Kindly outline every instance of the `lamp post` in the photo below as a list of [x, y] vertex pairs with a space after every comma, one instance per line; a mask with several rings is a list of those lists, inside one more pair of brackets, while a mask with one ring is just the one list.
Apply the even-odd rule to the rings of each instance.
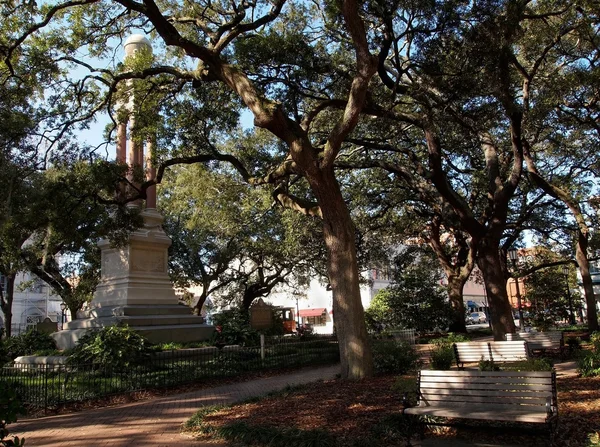
[[62, 301], [60, 305], [61, 313], [61, 330], [65, 329], [64, 328], [65, 319], [66, 315], [65, 311], [66, 309], [66, 304], [63, 302]]
[[575, 315], [573, 309], [572, 297], [570, 292], [568, 276], [569, 272], [569, 268], [567, 265], [563, 265], [562, 270], [562, 271], [565, 276], [566, 287], [568, 303], [569, 307], [569, 321], [571, 325], [572, 325], [576, 324], [575, 317]]
[[[525, 330], [523, 315], [519, 282], [519, 277], [513, 276], [514, 281], [515, 279], [516, 291], [517, 304], [519, 319], [519, 324], [520, 332], [524, 332]], [[509, 257], [513, 265], [516, 274], [517, 266], [518, 252], [515, 248], [508, 251]]]
[[301, 326], [300, 322], [299, 305], [299, 298], [296, 294], [296, 304], [297, 316], [296, 314], [297, 325], [296, 329], [297, 331], [300, 330], [300, 326]]

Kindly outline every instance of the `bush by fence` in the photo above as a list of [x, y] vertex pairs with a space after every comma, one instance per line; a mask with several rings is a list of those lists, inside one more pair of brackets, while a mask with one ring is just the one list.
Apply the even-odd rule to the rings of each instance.
[[337, 340], [330, 336], [313, 336], [304, 340], [294, 337], [280, 337], [266, 338], [263, 346], [247, 347], [227, 346], [220, 350], [213, 348], [200, 348], [188, 350], [166, 351], [151, 356], [145, 363], [122, 368], [106, 365], [90, 364], [20, 365], [2, 368], [0, 372], [0, 386], [13, 388], [26, 406], [46, 409], [65, 403], [89, 400], [112, 395], [149, 389], [164, 388], [191, 383], [205, 379], [235, 376], [254, 371], [320, 364], [329, 364], [339, 361], [339, 350]]

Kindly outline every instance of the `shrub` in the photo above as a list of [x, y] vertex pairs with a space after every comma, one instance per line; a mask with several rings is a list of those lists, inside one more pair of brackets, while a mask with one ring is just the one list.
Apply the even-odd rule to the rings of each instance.
[[597, 353], [600, 353], [600, 332], [593, 332], [590, 336], [590, 341], [592, 350]]
[[0, 367], [8, 363], [12, 360], [9, 355], [8, 351], [8, 347], [5, 339], [0, 339]]
[[501, 367], [492, 360], [487, 360], [481, 359], [478, 364], [478, 369], [481, 371], [501, 371], [499, 370], [508, 371], [551, 371], [553, 367], [553, 360], [550, 358], [545, 357], [541, 358], [530, 359], [517, 362], [505, 363]]
[[208, 347], [213, 345], [208, 341], [198, 341], [196, 342], [169, 342], [159, 343], [152, 346], [152, 349], [158, 352], [161, 351], [165, 351], [185, 349], [194, 348]]
[[504, 365], [502, 369], [510, 371], [551, 371], [553, 367], [553, 359], [546, 357], [537, 358], [525, 360]]
[[470, 339], [462, 334], [448, 333], [448, 336], [444, 338], [439, 338], [432, 341], [433, 347], [431, 351], [431, 361], [433, 369], [446, 370], [450, 369], [455, 358], [453, 346], [453, 343], [467, 341]]
[[452, 344], [435, 344], [431, 351], [431, 363], [432, 369], [439, 370], [448, 370], [450, 369], [455, 358], [454, 351]]
[[34, 329], [31, 329], [26, 332], [17, 336], [7, 338], [0, 341], [0, 361], [4, 362], [11, 361], [20, 356], [27, 355], [42, 354], [51, 353], [57, 350], [54, 339], [48, 333], [39, 332]]
[[478, 363], [478, 369], [481, 371], [500, 371], [500, 367], [499, 366], [495, 364], [493, 360], [484, 360], [482, 357], [481, 359]]
[[565, 341], [568, 347], [570, 352], [573, 352], [580, 349], [581, 347], [581, 339], [578, 337], [574, 338], [569, 338]]
[[375, 372], [380, 373], [390, 373], [403, 374], [416, 369], [420, 366], [419, 356], [412, 346], [405, 341], [387, 340], [374, 340], [372, 344], [372, 348]]
[[416, 377], [407, 377], [400, 376], [396, 380], [392, 386], [392, 390], [407, 399], [407, 403], [411, 406], [415, 406], [417, 402], [416, 401], [417, 380]]
[[581, 375], [585, 377], [600, 376], [600, 332], [595, 332], [590, 335], [591, 350], [587, 351], [580, 351], [577, 361], [578, 370]]
[[87, 334], [79, 340], [78, 344], [73, 350], [69, 358], [69, 362], [75, 364], [93, 364], [107, 366], [117, 368], [121, 368], [143, 363], [147, 359], [151, 349], [146, 339], [127, 326], [110, 326], [94, 332]]
[[7, 428], [7, 425], [16, 421], [18, 415], [24, 413], [24, 409], [17, 397], [15, 391], [7, 387], [2, 387], [0, 390], [0, 446], [24, 446], [24, 439], [20, 439], [16, 437], [12, 439], [7, 439], [9, 432]]
[[592, 351], [581, 351], [580, 355], [578, 356], [577, 361], [578, 372], [584, 377], [589, 377], [600, 376], [600, 353]]
[[600, 447], [600, 432], [594, 432], [587, 435], [587, 442], [584, 447]]
[[259, 333], [250, 327], [249, 319], [249, 315], [247, 311], [241, 308], [237, 308], [221, 312], [213, 317], [213, 323], [219, 330], [215, 333], [214, 342], [223, 344], [232, 345], [237, 344], [254, 346], [259, 344]]

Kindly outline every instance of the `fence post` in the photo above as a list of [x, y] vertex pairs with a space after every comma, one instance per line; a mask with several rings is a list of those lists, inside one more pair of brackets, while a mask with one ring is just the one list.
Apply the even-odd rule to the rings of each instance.
[[260, 350], [261, 360], [263, 360], [264, 362], [265, 356], [265, 338], [264, 334], [260, 334]]
[[42, 370], [44, 373], [44, 414], [47, 414], [48, 406], [48, 365], [43, 365], [43, 369]]

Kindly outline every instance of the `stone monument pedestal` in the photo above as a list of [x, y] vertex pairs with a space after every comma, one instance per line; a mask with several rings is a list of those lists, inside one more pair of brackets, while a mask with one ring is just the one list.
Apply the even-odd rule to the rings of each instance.
[[168, 275], [168, 251], [171, 241], [162, 228], [163, 218], [154, 208], [143, 210], [144, 227], [132, 233], [127, 246], [115, 248], [110, 246], [109, 241], [104, 240], [99, 243], [101, 250], [101, 279], [94, 296], [88, 318], [74, 320], [65, 324], [64, 330], [52, 334], [60, 349], [67, 349], [73, 347], [79, 338], [91, 330], [117, 324], [126, 324], [152, 342], [186, 342], [207, 340], [213, 335], [213, 326], [204, 324], [202, 317], [193, 315], [192, 309], [187, 306], [179, 304]]

